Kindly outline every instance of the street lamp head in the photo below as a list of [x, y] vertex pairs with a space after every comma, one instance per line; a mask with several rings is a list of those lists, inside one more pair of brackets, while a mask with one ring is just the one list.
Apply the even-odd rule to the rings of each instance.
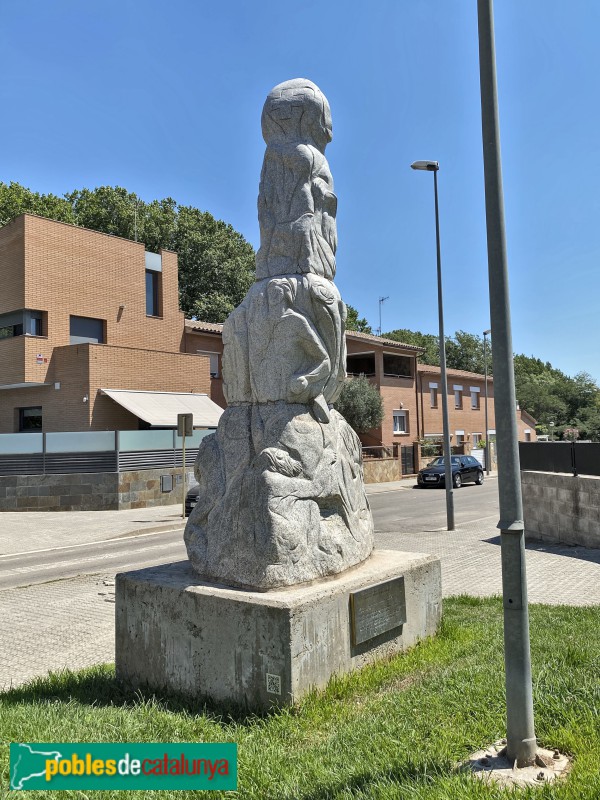
[[411, 164], [411, 168], [416, 170], [435, 171], [439, 171], [439, 162], [433, 161], [424, 160], [422, 161], [416, 161]]
[[483, 331], [483, 335], [484, 337], [491, 334], [491, 329], [490, 329]]

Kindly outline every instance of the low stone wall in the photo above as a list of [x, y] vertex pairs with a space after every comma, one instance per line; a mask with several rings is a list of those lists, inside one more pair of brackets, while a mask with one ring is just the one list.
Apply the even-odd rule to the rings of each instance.
[[[154, 469], [124, 472], [0, 476], [0, 511], [54, 511], [131, 509], [182, 503], [182, 478], [181, 469]], [[172, 489], [168, 491], [161, 490], [161, 476], [170, 476], [172, 480]], [[194, 482], [193, 473], [190, 468], [186, 479], [188, 487]]]
[[563, 473], [552, 473], [532, 471], [521, 472], [525, 527], [526, 538], [600, 548], [600, 477], [588, 476], [575, 476]]
[[392, 458], [383, 458], [381, 459], [366, 459], [363, 461], [364, 479], [365, 484], [396, 481], [402, 478], [401, 460]]

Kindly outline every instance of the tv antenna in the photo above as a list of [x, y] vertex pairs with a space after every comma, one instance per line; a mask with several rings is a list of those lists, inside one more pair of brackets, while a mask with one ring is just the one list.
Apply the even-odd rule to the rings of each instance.
[[380, 295], [379, 300], [379, 322], [378, 335], [381, 336], [382, 332], [382, 306], [384, 302], [388, 299], [389, 299], [389, 296], [384, 297]]

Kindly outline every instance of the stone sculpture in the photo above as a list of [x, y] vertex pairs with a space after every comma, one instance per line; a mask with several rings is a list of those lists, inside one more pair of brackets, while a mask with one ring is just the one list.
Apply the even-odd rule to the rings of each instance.
[[261, 243], [256, 259], [257, 281], [223, 326], [223, 379], [228, 407], [221, 418], [217, 432], [202, 440], [195, 469], [200, 488], [198, 500], [186, 527], [185, 542], [192, 565], [203, 580], [262, 590], [295, 584], [338, 573], [368, 558], [373, 548], [373, 522], [364, 490], [360, 441], [341, 415], [332, 408], [345, 379], [345, 306], [334, 284], [337, 200], [324, 150], [333, 135], [328, 102], [316, 85], [305, 79], [296, 79], [277, 85], [268, 95], [262, 114], [262, 130], [266, 145], [258, 202]]

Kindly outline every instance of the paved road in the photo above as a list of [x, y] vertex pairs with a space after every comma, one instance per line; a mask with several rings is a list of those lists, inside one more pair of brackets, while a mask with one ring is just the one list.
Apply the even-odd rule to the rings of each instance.
[[[368, 495], [375, 521], [376, 532], [411, 532], [434, 531], [446, 528], [446, 498], [445, 491], [441, 489], [419, 489], [405, 482], [401, 489], [390, 492], [379, 492]], [[460, 526], [482, 518], [495, 515], [499, 517], [497, 478], [490, 478], [481, 486], [467, 484], [453, 492], [456, 525]]]
[[[185, 558], [181, 530], [109, 539], [80, 547], [69, 545], [57, 550], [40, 547], [37, 552], [4, 556], [0, 558], [0, 688], [17, 685], [41, 674], [66, 667], [74, 668], [114, 660], [114, 572]], [[388, 488], [381, 485], [368, 491], [377, 529], [376, 544], [381, 548], [434, 553], [441, 557], [444, 596], [463, 593], [485, 596], [501, 592], [496, 480], [491, 479], [482, 487], [468, 485], [455, 492], [457, 531], [450, 533], [445, 530], [445, 496], [442, 490], [416, 490], [405, 483]], [[600, 604], [600, 549], [528, 544], [527, 563], [530, 601], [576, 605]]]
[[[62, 546], [0, 556], [0, 590], [32, 585], [76, 576], [129, 570], [187, 558], [180, 528], [128, 537], [122, 531], [118, 538]], [[410, 533], [445, 529], [446, 521], [445, 492], [438, 489], [424, 490], [416, 489], [405, 482], [402, 487], [386, 491], [380, 485], [377, 493], [369, 494], [377, 532]], [[455, 492], [455, 514], [457, 526], [497, 513], [497, 480], [491, 480], [482, 486], [468, 485]]]

